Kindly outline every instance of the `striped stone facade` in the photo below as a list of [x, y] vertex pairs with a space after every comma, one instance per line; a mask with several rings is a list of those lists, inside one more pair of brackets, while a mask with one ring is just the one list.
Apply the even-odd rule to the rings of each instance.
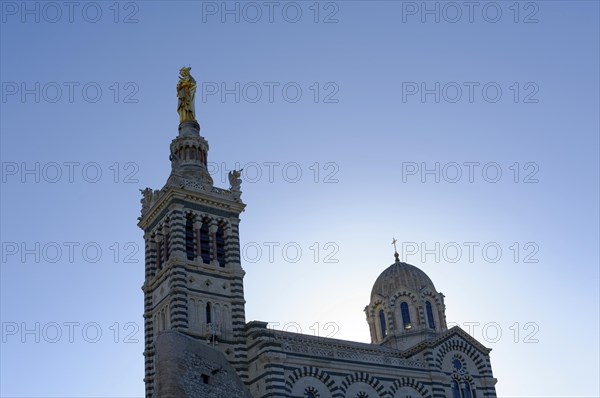
[[[488, 350], [457, 326], [432, 339], [424, 341], [410, 350], [402, 351], [379, 345], [354, 342], [304, 335], [268, 329], [266, 323], [252, 321], [248, 326], [248, 355], [251, 373], [247, 382], [254, 397], [277, 397], [304, 398], [308, 397], [333, 398], [397, 398], [454, 398], [452, 384], [455, 380], [459, 386], [459, 397], [488, 398], [495, 397], [495, 379], [492, 374]], [[460, 369], [454, 366], [453, 361], [460, 361]]]
[[144, 299], [145, 337], [145, 381], [147, 398], [156, 396], [155, 386], [161, 376], [156, 373], [155, 342], [162, 331], [179, 332], [218, 349], [243, 379], [247, 371], [243, 280], [244, 274], [240, 262], [239, 217], [245, 206], [240, 198], [242, 192], [238, 189], [227, 190], [214, 187], [207, 169], [208, 142], [199, 135], [199, 125], [193, 121], [180, 125], [178, 137], [174, 139], [170, 147], [170, 157], [172, 170], [166, 185], [160, 190], [143, 190], [142, 213], [138, 224], [144, 232], [146, 258], [145, 265]]
[[232, 186], [227, 190], [214, 187], [207, 169], [208, 142], [200, 136], [198, 123], [187, 122], [180, 126], [179, 136], [171, 144], [171, 175], [162, 190], [143, 190], [142, 213], [138, 225], [144, 232], [145, 246], [144, 317], [145, 339], [145, 382], [147, 398], [218, 397], [371, 398], [492, 398], [496, 396], [489, 355], [490, 351], [458, 327], [447, 329], [443, 294], [437, 292], [430, 279], [416, 267], [396, 261], [377, 280], [365, 311], [372, 343], [359, 343], [272, 330], [263, 322], [245, 322], [244, 273], [241, 265], [239, 232], [240, 214], [244, 209], [239, 182], [230, 176]]

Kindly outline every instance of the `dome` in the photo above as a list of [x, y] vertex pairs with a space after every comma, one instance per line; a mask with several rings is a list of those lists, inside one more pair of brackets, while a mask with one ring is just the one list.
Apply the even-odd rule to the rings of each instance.
[[372, 299], [376, 294], [385, 297], [389, 297], [396, 293], [401, 287], [415, 292], [419, 292], [425, 287], [437, 292], [433, 283], [429, 277], [420, 269], [412, 265], [403, 262], [397, 261], [382, 272], [375, 282], [371, 294]]

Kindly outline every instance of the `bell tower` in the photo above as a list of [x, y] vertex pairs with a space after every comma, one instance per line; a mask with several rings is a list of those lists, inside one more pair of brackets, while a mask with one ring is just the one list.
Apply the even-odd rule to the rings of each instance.
[[194, 101], [196, 85], [189, 68], [181, 68], [177, 90], [180, 123], [178, 133], [170, 146], [171, 173], [164, 187], [157, 190], [147, 188], [143, 190], [142, 207], [138, 225], [144, 232], [145, 248], [145, 279], [142, 288], [144, 293], [145, 375], [146, 397], [155, 397], [155, 338], [163, 331], [176, 331], [210, 345], [224, 354], [232, 365], [242, 374], [242, 359], [245, 355], [244, 333], [245, 317], [243, 282], [244, 272], [240, 263], [239, 216], [246, 206], [241, 200], [241, 181], [239, 172], [233, 171], [229, 173], [230, 188], [224, 189], [215, 187], [207, 168], [208, 143], [200, 134], [200, 127], [195, 117]]

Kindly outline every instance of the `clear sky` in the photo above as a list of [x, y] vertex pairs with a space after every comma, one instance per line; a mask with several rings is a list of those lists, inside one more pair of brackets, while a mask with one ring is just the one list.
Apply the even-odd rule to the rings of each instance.
[[392, 236], [396, 238], [402, 259], [423, 269], [446, 296], [447, 321], [460, 326], [492, 350], [491, 357], [499, 397], [599, 397], [599, 6], [597, 1], [459, 2], [345, 1], [250, 2], [152, 1], [76, 3], [3, 1], [0, 27], [1, 105], [1, 319], [2, 323], [0, 396], [13, 397], [137, 397], [143, 396], [143, 237], [136, 224], [140, 209], [140, 187], [162, 188], [170, 171], [169, 142], [177, 135], [176, 85], [179, 68], [189, 64], [199, 85], [196, 108], [203, 135], [210, 143], [209, 161], [216, 185], [227, 187], [226, 170], [244, 166], [243, 200], [248, 204], [240, 225], [245, 276], [246, 319], [272, 322], [272, 327], [359, 341], [370, 340], [364, 313], [375, 278], [393, 262]]

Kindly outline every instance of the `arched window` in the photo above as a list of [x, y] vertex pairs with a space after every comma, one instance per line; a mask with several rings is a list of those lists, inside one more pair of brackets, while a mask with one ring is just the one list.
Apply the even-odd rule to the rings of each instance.
[[225, 240], [223, 227], [220, 224], [219, 226], [216, 233], [216, 246], [217, 250], [216, 257], [220, 267], [225, 267]]
[[203, 262], [206, 264], [210, 263], [211, 258], [210, 257], [210, 247], [209, 228], [207, 222], [203, 221], [199, 232], [200, 242], [200, 254]]
[[212, 318], [211, 303], [209, 302], [207, 302], [206, 307], [206, 323], [209, 324], [212, 322]]
[[434, 329], [435, 329], [435, 322], [433, 314], [433, 311], [431, 303], [428, 300], [426, 303], [426, 310], [429, 328]]
[[306, 398], [318, 398], [319, 396], [319, 394], [317, 390], [313, 387], [309, 387], [305, 389], [305, 394], [304, 394]]
[[452, 398], [461, 398], [461, 396], [459, 386], [457, 381], [456, 380], [452, 380]]
[[406, 302], [402, 302], [400, 308], [401, 308], [401, 312], [403, 323], [404, 328], [407, 330], [411, 329], [412, 325], [411, 323], [409, 310], [408, 305]]
[[471, 392], [471, 387], [468, 382], [465, 381], [463, 385], [463, 398], [473, 398]]
[[163, 263], [162, 258], [162, 243], [160, 240], [158, 243], [157, 241], [156, 252], [156, 257], [157, 271], [160, 271], [162, 268]]
[[185, 240], [187, 259], [191, 261], [195, 260], [194, 239], [194, 230], [193, 221], [192, 217], [188, 216], [186, 220], [185, 235]]
[[165, 267], [167, 262], [169, 258], [169, 239], [170, 237], [168, 231], [163, 230], [164, 234], [159, 233], [158, 238], [156, 244], [156, 253], [157, 259], [156, 257], [157, 270], [160, 271], [164, 267]]
[[379, 318], [381, 334], [381, 337], [384, 338], [386, 337], [388, 332], [386, 323], [385, 314], [383, 309], [380, 309], [379, 312]]
[[163, 242], [163, 255], [164, 263], [166, 264], [169, 259], [170, 255], [170, 235], [168, 231], [165, 234]]

